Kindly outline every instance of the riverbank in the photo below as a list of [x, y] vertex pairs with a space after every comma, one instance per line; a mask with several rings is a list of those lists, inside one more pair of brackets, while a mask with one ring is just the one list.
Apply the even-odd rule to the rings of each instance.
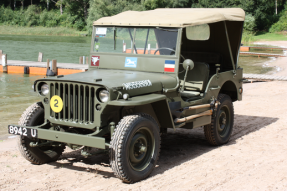
[[[265, 67], [269, 67], [274, 68], [273, 70], [266, 73], [268, 75], [285, 76], [287, 76], [287, 64], [286, 66], [287, 61], [287, 57], [281, 57], [277, 58], [273, 58], [273, 60], [267, 63], [262, 63], [262, 66]], [[260, 45], [264, 45], [275, 46], [285, 48], [287, 48], [287, 41], [258, 41], [253, 43], [255, 45], [253, 46]], [[283, 54], [286, 55], [287, 53], [287, 51], [283, 51]]]
[[[148, 179], [134, 184], [125, 184], [115, 177], [109, 165], [109, 156], [104, 154], [91, 157], [86, 159], [80, 155], [80, 151], [73, 151], [68, 148], [58, 161], [42, 165], [33, 165], [24, 159], [17, 149], [16, 138], [11, 138], [0, 142], [0, 190], [126, 190], [276, 190], [287, 190], [287, 178], [286, 174], [287, 168], [287, 151], [286, 138], [287, 134], [286, 125], [287, 121], [285, 108], [287, 107], [287, 102], [284, 101], [287, 93], [286, 82], [273, 81], [275, 82], [267, 82], [244, 84], [244, 92], [243, 101], [234, 103], [235, 112], [234, 129], [230, 142], [226, 145], [219, 147], [210, 146], [205, 140], [202, 127], [192, 130], [177, 129], [176, 131], [169, 130], [167, 136], [162, 138], [161, 155], [157, 166]], [[274, 105], [281, 105], [275, 108]]]
[[78, 31], [75, 29], [63, 27], [43, 27], [39, 26], [35, 27], [24, 27], [16, 26], [0, 25], [0, 35], [33, 35], [52, 36], [87, 36], [87, 32], [85, 31]]

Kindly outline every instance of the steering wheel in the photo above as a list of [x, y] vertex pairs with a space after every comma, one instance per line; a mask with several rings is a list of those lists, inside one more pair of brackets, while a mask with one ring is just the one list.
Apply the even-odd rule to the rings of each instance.
[[[154, 55], [158, 52], [156, 51], [162, 50], [160, 49], [165, 49], [173, 51], [175, 54], [175, 50], [167, 47], [161, 47], [163, 48], [159, 48], [155, 50]], [[171, 53], [170, 55], [172, 55]]]
[[[156, 51], [162, 50], [160, 49], [165, 49], [173, 51], [175, 54], [175, 50], [171, 48], [165, 47], [161, 47], [163, 48], [159, 48], [155, 50], [154, 55], [158, 52]], [[181, 58], [184, 60], [186, 59], [180, 54]], [[169, 54], [172, 55], [174, 54]]]

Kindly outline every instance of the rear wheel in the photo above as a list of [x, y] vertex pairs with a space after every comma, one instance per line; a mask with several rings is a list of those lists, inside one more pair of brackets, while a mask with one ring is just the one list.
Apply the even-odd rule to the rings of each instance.
[[131, 183], [144, 179], [151, 173], [155, 166], [159, 156], [160, 146], [160, 137], [159, 128], [155, 120], [151, 116], [144, 114], [138, 115], [132, 115], [124, 117], [119, 123], [112, 137], [110, 149], [110, 163], [113, 170], [116, 176], [124, 181], [124, 182]]
[[[63, 146], [59, 147], [47, 146], [35, 147], [31, 147], [30, 144], [32, 142], [37, 142], [40, 144], [46, 142], [46, 140], [41, 140], [24, 136], [19, 136], [18, 141], [18, 147], [20, 152], [24, 158], [34, 164], [41, 164], [49, 162], [56, 161], [62, 153], [63, 152], [65, 147]], [[22, 126], [36, 126], [40, 125], [44, 123], [44, 110], [41, 106], [40, 103], [35, 103], [28, 107], [24, 112], [21, 117], [18, 124]]]
[[215, 111], [215, 115], [212, 118], [212, 123], [208, 125], [204, 126], [204, 130], [205, 136], [208, 142], [212, 145], [218, 146], [226, 143], [229, 141], [233, 128], [234, 115], [234, 111], [232, 101], [230, 97], [228, 95], [224, 94], [219, 94], [218, 99], [220, 103], [220, 104]]

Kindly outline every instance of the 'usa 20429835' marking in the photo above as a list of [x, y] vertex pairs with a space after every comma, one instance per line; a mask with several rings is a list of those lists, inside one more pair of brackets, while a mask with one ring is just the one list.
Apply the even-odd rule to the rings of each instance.
[[20, 135], [30, 137], [37, 138], [37, 129], [33, 129], [24, 127], [20, 127], [9, 125], [8, 128], [8, 132], [9, 134]]

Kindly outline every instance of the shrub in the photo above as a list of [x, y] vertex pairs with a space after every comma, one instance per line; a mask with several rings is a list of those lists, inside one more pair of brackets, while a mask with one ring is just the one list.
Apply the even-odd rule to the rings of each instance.
[[286, 30], [287, 30], [287, 11], [284, 11], [281, 15], [279, 21], [274, 24], [270, 27], [269, 32], [280, 32]]
[[255, 19], [251, 14], [247, 14], [245, 17], [244, 28], [244, 30], [249, 31], [253, 31], [256, 25], [255, 23]]
[[11, 8], [6, 8], [3, 6], [0, 7], [0, 23], [3, 24], [7, 25], [26, 26], [30, 27], [32, 26], [36, 26], [53, 27], [60, 26], [72, 28], [76, 28], [78, 30], [84, 30], [86, 27], [86, 22], [76, 16], [72, 16], [71, 14], [65, 13], [61, 15], [59, 11], [57, 10], [52, 10], [48, 11], [45, 9], [42, 11], [40, 7], [38, 7], [35, 5], [31, 5], [25, 10], [21, 10], [23, 9], [13, 11]]

